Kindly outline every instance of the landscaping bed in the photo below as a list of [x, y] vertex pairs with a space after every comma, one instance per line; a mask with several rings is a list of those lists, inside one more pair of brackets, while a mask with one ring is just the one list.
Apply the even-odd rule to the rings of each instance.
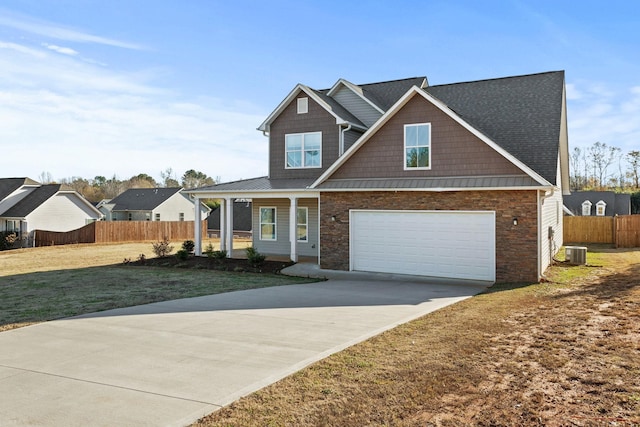
[[124, 263], [128, 265], [135, 266], [170, 267], [174, 268], [197, 269], [209, 269], [223, 271], [277, 274], [283, 269], [294, 264], [294, 262], [264, 260], [260, 265], [251, 265], [247, 259], [233, 258], [213, 259], [203, 256], [190, 256], [185, 259], [181, 259], [175, 256], [171, 256], [130, 260], [125, 260]]

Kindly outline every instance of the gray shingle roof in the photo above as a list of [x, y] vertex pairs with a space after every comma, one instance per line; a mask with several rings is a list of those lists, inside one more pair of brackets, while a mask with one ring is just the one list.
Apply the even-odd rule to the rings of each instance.
[[31, 179], [27, 178], [2, 178], [0, 181], [0, 201], [8, 197], [12, 193], [19, 188], [24, 185], [40, 185], [39, 183]]
[[169, 188], [137, 188], [129, 189], [112, 199], [109, 203], [114, 204], [112, 211], [150, 211], [154, 209], [171, 197], [183, 189], [179, 187], [173, 187]]
[[61, 190], [70, 190], [69, 187], [58, 184], [49, 184], [47, 185], [43, 185], [33, 190], [25, 197], [2, 214], [3, 217], [10, 218], [24, 218], [40, 206], [47, 200], [52, 197]]
[[358, 85], [363, 91], [363, 95], [370, 100], [384, 111], [386, 111], [402, 97], [411, 87], [416, 86], [421, 87], [426, 80], [426, 77], [415, 77], [405, 79], [383, 82]]
[[332, 98], [326, 95], [326, 91], [319, 91], [312, 89], [321, 99], [329, 105], [334, 113], [341, 118], [351, 123], [366, 129], [366, 126], [356, 117], [335, 100]]
[[575, 215], [582, 216], [582, 203], [587, 200], [592, 203], [591, 210], [591, 215], [595, 215], [596, 211], [596, 204], [601, 200], [606, 203], [605, 212], [605, 216], [624, 215], [631, 215], [631, 200], [629, 194], [617, 194], [611, 191], [583, 191], [579, 192], [574, 192], [570, 195], [563, 196], [563, 204]]
[[524, 176], [488, 176], [456, 177], [416, 178], [352, 179], [330, 179], [317, 186], [321, 190], [335, 190], [350, 189], [375, 190], [400, 189], [425, 189], [458, 188], [462, 189], [483, 188], [535, 187], [540, 185], [530, 177]]
[[537, 74], [453, 84], [430, 86], [424, 90], [439, 99], [466, 121], [551, 183], [556, 185], [561, 124], [562, 100], [564, 84], [564, 71]]

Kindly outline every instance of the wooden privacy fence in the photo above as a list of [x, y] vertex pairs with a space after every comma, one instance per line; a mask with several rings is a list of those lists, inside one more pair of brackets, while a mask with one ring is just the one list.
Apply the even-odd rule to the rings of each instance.
[[[35, 230], [35, 246], [45, 246], [84, 243], [106, 243], [129, 242], [158, 241], [166, 237], [172, 241], [194, 239], [194, 221], [97, 221], [89, 224], [79, 229], [66, 232], [56, 232], [41, 230]], [[207, 223], [203, 220], [202, 229], [202, 237], [206, 239]]]
[[614, 217], [570, 216], [564, 216], [563, 234], [564, 242], [569, 243], [595, 243], [614, 244], [619, 248], [623, 248], [640, 247], [640, 215], [627, 215]]

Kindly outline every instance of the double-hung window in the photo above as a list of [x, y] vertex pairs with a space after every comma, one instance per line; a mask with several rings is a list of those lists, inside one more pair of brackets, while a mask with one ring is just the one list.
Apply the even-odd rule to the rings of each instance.
[[404, 138], [405, 160], [405, 170], [426, 169], [430, 169], [431, 165], [431, 152], [430, 148], [431, 128], [430, 122], [422, 124], [408, 124], [404, 126]]
[[260, 240], [264, 240], [273, 241], [277, 240], [276, 207], [260, 207]]
[[321, 167], [322, 137], [322, 132], [312, 132], [310, 133], [303, 133], [289, 134], [285, 135], [286, 168], [290, 169], [299, 168], [317, 168]]
[[296, 220], [297, 226], [297, 242], [308, 242], [308, 207], [298, 207], [297, 210]]

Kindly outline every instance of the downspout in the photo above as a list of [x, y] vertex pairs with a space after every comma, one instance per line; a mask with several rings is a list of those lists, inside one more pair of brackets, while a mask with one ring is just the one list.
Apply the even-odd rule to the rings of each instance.
[[[268, 178], [270, 178], [270, 139], [269, 140], [269, 144], [267, 156], [268, 166]], [[265, 130], [262, 131], [262, 132], [265, 137], [269, 138], [269, 132]]]
[[339, 137], [339, 157], [343, 155], [345, 150], [344, 147], [344, 134], [352, 128], [352, 124], [350, 123], [349, 122], [346, 128], [342, 128], [342, 124], [341, 127]]

